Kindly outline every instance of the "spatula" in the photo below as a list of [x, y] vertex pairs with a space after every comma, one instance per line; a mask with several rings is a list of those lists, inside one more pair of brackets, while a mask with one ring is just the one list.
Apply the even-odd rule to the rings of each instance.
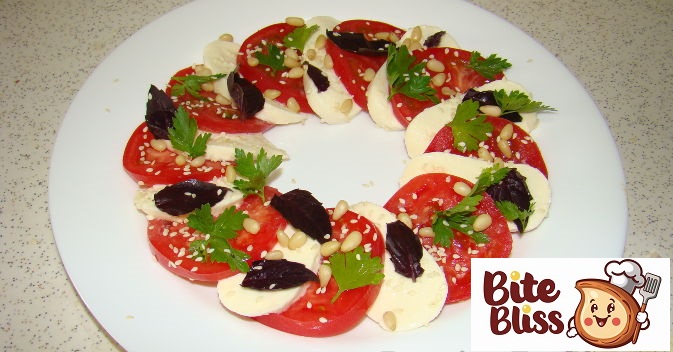
[[[639, 289], [639, 294], [643, 297], [643, 301], [640, 308], [640, 312], [645, 312], [648, 300], [656, 297], [660, 286], [661, 281], [661, 277], [650, 273], [647, 273], [645, 278], [646, 280], [645, 284]], [[638, 323], [632, 339], [632, 343], [636, 344], [639, 334], [641, 325], [642, 324]]]

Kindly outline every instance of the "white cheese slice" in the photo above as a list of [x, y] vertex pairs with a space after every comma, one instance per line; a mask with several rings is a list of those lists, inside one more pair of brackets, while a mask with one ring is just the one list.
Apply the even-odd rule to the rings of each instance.
[[[242, 287], [241, 284], [245, 276], [244, 272], [219, 281], [217, 285], [218, 295], [222, 305], [232, 312], [244, 316], [252, 317], [282, 312], [298, 298], [304, 294], [306, 285], [286, 289], [272, 290], [258, 290], [250, 288]], [[320, 243], [310, 237], [302, 247], [292, 250], [277, 244], [273, 249], [283, 251], [283, 258], [289, 261], [301, 263], [314, 272], [316, 272], [320, 264]]]
[[[436, 172], [449, 174], [460, 177], [474, 183], [484, 168], [492, 166], [492, 163], [482, 160], [448, 153], [438, 152], [433, 152], [420, 155], [410, 160], [403, 171], [400, 181], [400, 185], [404, 185], [408, 181], [417, 176], [423, 174]], [[534, 202], [532, 215], [529, 218], [525, 233], [537, 228], [548, 215], [551, 202], [551, 190], [548, 179], [537, 169], [525, 164], [516, 164], [506, 163], [507, 167], [515, 168], [522, 176], [526, 178], [526, 183]], [[516, 225], [512, 222], [508, 222], [509, 229], [513, 232], [517, 231]]]
[[[237, 58], [240, 47], [240, 44], [218, 39], [211, 42], [204, 47], [203, 56], [203, 62], [205, 66], [211, 70], [213, 74], [223, 73], [228, 74], [236, 69], [237, 65]], [[226, 76], [225, 78], [214, 81], [214, 91], [219, 94], [229, 99], [231, 99], [228, 89]]]
[[288, 158], [287, 153], [274, 145], [261, 133], [213, 133], [209, 139], [206, 146], [206, 159], [216, 161], [231, 161], [235, 159], [235, 148], [243, 149], [247, 153], [258, 154], [262, 147], [269, 156], [276, 155], [282, 155], [284, 160]]
[[399, 122], [394, 114], [392, 105], [388, 99], [389, 91], [387, 73], [387, 66], [385, 62], [375, 75], [374, 79], [369, 83], [366, 93], [368, 111], [372, 119], [377, 126], [385, 130], [394, 131], [404, 130], [404, 126]]
[[[395, 324], [394, 331], [404, 331], [414, 329], [428, 324], [438, 316], [444, 306], [448, 291], [448, 287], [443, 270], [429, 253], [423, 248], [423, 255], [420, 262], [421, 266], [424, 270], [423, 274], [414, 281], [395, 272], [394, 266], [387, 251], [384, 260], [384, 277], [379, 294], [367, 313], [368, 317], [373, 320], [386, 330], [391, 330], [384, 318], [384, 314], [393, 314], [395, 318]], [[388, 223], [396, 221], [395, 215], [389, 212], [384, 208], [369, 202], [363, 202], [351, 205], [351, 210], [367, 218], [374, 223], [385, 237]]]
[[[154, 200], [154, 195], [168, 185], [155, 185], [148, 188], [141, 188], [137, 190], [134, 199], [134, 206], [149, 219], [161, 219], [181, 222], [185, 220], [185, 216], [176, 216], [165, 213], [156, 207]], [[223, 212], [225, 208], [236, 205], [243, 199], [243, 194], [239, 191], [234, 189], [232, 184], [227, 182], [225, 178], [214, 179], [212, 183], [222, 187], [227, 187], [229, 190], [221, 201], [211, 207], [211, 212], [214, 216], [218, 216]]]
[[[422, 45], [427, 39], [427, 38], [441, 31], [445, 31], [441, 28], [436, 26], [428, 25], [420, 25], [415, 27], [409, 28], [401, 38], [398, 45], [404, 43], [407, 38], [411, 38], [416, 27], [420, 29], [420, 37], [419, 41]], [[456, 40], [446, 32], [441, 36], [439, 44], [438, 43], [437, 47], [445, 47], [460, 48]]]
[[266, 99], [262, 110], [255, 114], [255, 117], [259, 119], [273, 124], [280, 125], [294, 124], [302, 122], [312, 115], [300, 112], [295, 112], [288, 110], [286, 106], [276, 101], [270, 99]]
[[[361, 109], [357, 104], [353, 102], [353, 97], [347, 90], [335, 72], [333, 68], [325, 66], [325, 58], [327, 54], [324, 47], [320, 48], [316, 46], [316, 41], [319, 36], [325, 36], [325, 32], [334, 28], [340, 21], [328, 16], [316, 16], [305, 22], [307, 26], [317, 25], [320, 27], [309, 38], [304, 47], [304, 58], [308, 63], [317, 68], [326, 76], [329, 82], [329, 86], [326, 90], [319, 92], [315, 84], [308, 74], [304, 75], [303, 80], [307, 101], [316, 115], [324, 122], [330, 124], [336, 124], [349, 122], [353, 117], [359, 113]], [[342, 105], [349, 100], [352, 107], [348, 110], [342, 109]], [[315, 57], [308, 58], [306, 54], [310, 49], [315, 53]]]

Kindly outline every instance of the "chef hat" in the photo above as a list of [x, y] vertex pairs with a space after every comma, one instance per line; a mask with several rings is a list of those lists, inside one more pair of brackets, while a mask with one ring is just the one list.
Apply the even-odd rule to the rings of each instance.
[[605, 267], [605, 274], [610, 278], [610, 283], [623, 289], [627, 292], [632, 295], [637, 287], [641, 287], [645, 283], [645, 279], [642, 274], [642, 267], [636, 262], [630, 259], [626, 259], [620, 262], [614, 261], [608, 262]]

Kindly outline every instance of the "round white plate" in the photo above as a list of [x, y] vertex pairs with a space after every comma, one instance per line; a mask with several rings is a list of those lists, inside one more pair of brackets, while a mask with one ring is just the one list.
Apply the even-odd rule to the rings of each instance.
[[[553, 195], [551, 214], [541, 227], [523, 237], [516, 236], [513, 257], [618, 257], [622, 255], [627, 219], [623, 173], [616, 147], [602, 116], [582, 86], [559, 61], [531, 38], [507, 22], [466, 2], [433, 0], [422, 6], [434, 11], [419, 11], [412, 2], [396, 8], [383, 1], [342, 0], [335, 2], [304, 2], [293, 0], [259, 3], [227, 0], [196, 1], [163, 16], [127, 39], [96, 69], [75, 98], [58, 133], [52, 159], [49, 192], [51, 218], [56, 242], [66, 269], [84, 303], [110, 335], [125, 348], [131, 351], [244, 348], [248, 350], [317, 351], [335, 350], [398, 351], [413, 350], [426, 343], [451, 341], [452, 349], [469, 350], [469, 302], [447, 306], [439, 318], [428, 327], [405, 333], [386, 333], [368, 320], [344, 335], [319, 340], [286, 334], [231, 315], [220, 306], [214, 287], [190, 283], [165, 271], [151, 257], [145, 235], [145, 220], [133, 207], [132, 200], [136, 186], [121, 167], [122, 152], [129, 135], [143, 119], [149, 84], [163, 86], [175, 70], [201, 61], [201, 49], [224, 32], [232, 33], [239, 43], [262, 26], [282, 21], [288, 16], [311, 17], [324, 14], [340, 19], [364, 18], [380, 20], [405, 28], [425, 23], [445, 28], [465, 49], [497, 54], [514, 64], [508, 72], [509, 78], [523, 85], [539, 100], [558, 109], [557, 113], [540, 114], [540, 127], [533, 133], [548, 163]], [[310, 190], [327, 206], [333, 206], [338, 200], [384, 202], [395, 191], [405, 158], [401, 132], [385, 132], [375, 127], [364, 113], [348, 125], [326, 126], [311, 118], [305, 125], [275, 128], [267, 134], [272, 141], [289, 152], [291, 160], [283, 164], [280, 176], [271, 184], [284, 192], [299, 187]]]

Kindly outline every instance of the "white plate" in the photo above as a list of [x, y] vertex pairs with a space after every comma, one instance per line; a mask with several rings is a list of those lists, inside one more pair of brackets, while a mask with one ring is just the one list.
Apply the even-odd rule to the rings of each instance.
[[[514, 64], [507, 75], [533, 92], [534, 98], [559, 109], [558, 113], [541, 115], [540, 127], [534, 134], [548, 163], [553, 195], [551, 214], [538, 230], [515, 240], [513, 257], [621, 257], [627, 220], [623, 174], [616, 147], [604, 120], [585, 90], [565, 67], [530, 37], [505, 21], [470, 4], [443, 0], [431, 1], [422, 7], [436, 9], [428, 12], [391, 6], [384, 1], [343, 0], [335, 2], [305, 2], [293, 0], [266, 2], [263, 7], [254, 2], [211, 0], [194, 2], [165, 15], [130, 37], [96, 69], [73, 101], [58, 135], [52, 158], [49, 193], [51, 217], [55, 237], [64, 265], [82, 300], [104, 328], [125, 348], [134, 351], [245, 347], [249, 350], [323, 351], [332, 349], [377, 351], [418, 349], [419, 344], [451, 341], [452, 349], [469, 350], [469, 303], [447, 306], [441, 316], [427, 328], [396, 334], [386, 333], [367, 320], [349, 334], [318, 340], [281, 333], [258, 324], [235, 317], [220, 307], [214, 287], [193, 284], [173, 276], [155, 263], [146, 244], [144, 219], [135, 210], [131, 202], [136, 186], [121, 167], [122, 152], [128, 137], [143, 118], [149, 84], [163, 85], [176, 69], [201, 61], [201, 51], [205, 44], [226, 32], [232, 33], [239, 42], [262, 26], [283, 21], [285, 17], [327, 15], [340, 19], [363, 18], [382, 20], [406, 28], [422, 23], [443, 27], [466, 49], [498, 54]], [[395, 190], [405, 157], [401, 134], [375, 129], [365, 114], [346, 126], [323, 126], [311, 120], [304, 126], [276, 128], [267, 135], [293, 158], [283, 165], [282, 175], [272, 184], [284, 191], [299, 187], [310, 190], [329, 207], [342, 198], [352, 202], [366, 200], [382, 204]]]

